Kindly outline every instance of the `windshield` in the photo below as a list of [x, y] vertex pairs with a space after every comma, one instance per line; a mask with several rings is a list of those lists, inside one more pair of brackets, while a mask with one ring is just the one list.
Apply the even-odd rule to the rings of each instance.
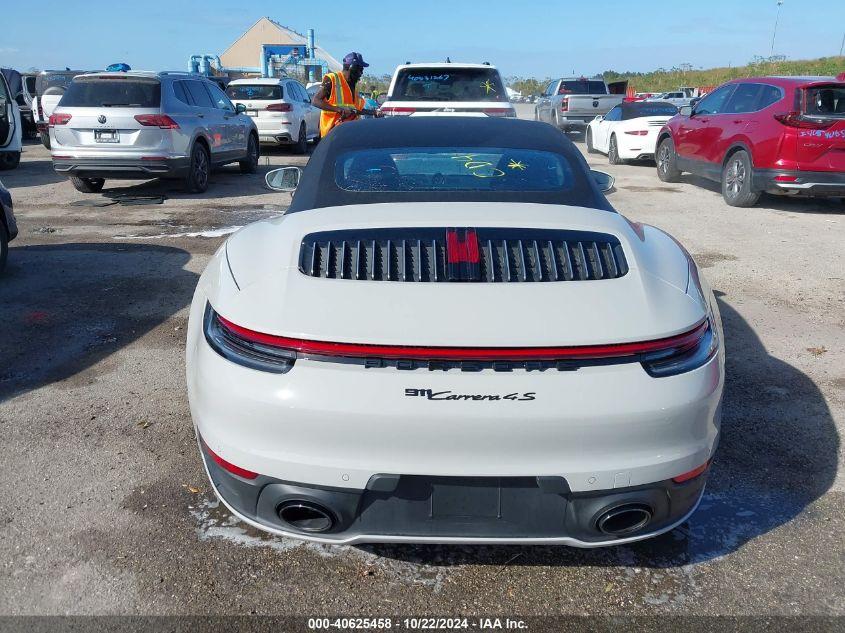
[[670, 103], [654, 102], [629, 102], [622, 105], [622, 120], [626, 120], [643, 117], [654, 117], [661, 116], [670, 117], [675, 116], [678, 112], [678, 108]]
[[606, 84], [600, 80], [593, 81], [589, 80], [564, 80], [559, 89], [559, 94], [607, 94]]
[[55, 87], [67, 88], [71, 83], [74, 77], [85, 71], [63, 71], [61, 72], [48, 72], [43, 74], [39, 74], [36, 79], [36, 90], [38, 95], [43, 95], [48, 88]]
[[508, 97], [497, 70], [490, 68], [408, 68], [399, 71], [391, 98], [400, 101], [463, 101], [508, 102]]
[[160, 107], [161, 84], [156, 80], [104, 77], [80, 79], [73, 82], [58, 104], [62, 107], [125, 107], [156, 108]]
[[230, 84], [226, 92], [230, 99], [237, 100], [279, 100], [283, 99], [283, 91], [281, 85], [263, 85], [259, 84], [241, 85], [232, 85]]
[[389, 148], [369, 149], [347, 152], [339, 156], [335, 165], [335, 178], [338, 186], [346, 191], [371, 192], [473, 191], [534, 192], [566, 191], [572, 188], [573, 176], [570, 164], [564, 156], [549, 152], [524, 149], [494, 148], [464, 148], [408, 147], [393, 149]]

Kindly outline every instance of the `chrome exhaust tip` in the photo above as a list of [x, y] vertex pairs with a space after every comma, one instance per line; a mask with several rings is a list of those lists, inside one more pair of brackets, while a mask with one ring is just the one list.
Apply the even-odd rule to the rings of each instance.
[[322, 533], [331, 530], [335, 523], [335, 519], [331, 511], [319, 504], [306, 500], [289, 500], [279, 506], [277, 513], [281, 521], [298, 531], [312, 533]]
[[646, 527], [652, 518], [653, 512], [650, 506], [643, 504], [624, 504], [606, 511], [597, 519], [596, 524], [597, 529], [605, 534], [617, 536], [629, 535], [639, 531]]

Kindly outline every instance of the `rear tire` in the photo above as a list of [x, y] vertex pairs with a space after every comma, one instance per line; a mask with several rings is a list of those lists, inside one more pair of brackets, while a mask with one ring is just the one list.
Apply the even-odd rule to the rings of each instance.
[[98, 193], [104, 188], [105, 179], [99, 178], [84, 178], [71, 176], [70, 180], [76, 190], [83, 193]]
[[659, 145], [656, 154], [656, 163], [658, 176], [661, 181], [672, 183], [679, 182], [682, 173], [677, 167], [677, 158], [672, 138], [667, 136]]
[[0, 155], [0, 170], [10, 170], [15, 168], [19, 165], [21, 157], [21, 152], [2, 152]]
[[609, 164], [616, 165], [622, 164], [625, 162], [619, 157], [616, 136], [612, 135], [610, 139], [608, 151], [608, 158]]
[[47, 149], [51, 149], [51, 144], [50, 140], [49, 133], [39, 133], [42, 145]]
[[728, 205], [736, 207], [750, 207], [755, 205], [760, 198], [761, 192], [752, 190], [752, 167], [750, 158], [747, 152], [740, 149], [729, 157], [722, 170], [721, 184], [723, 198]]
[[6, 264], [8, 252], [9, 237], [5, 226], [3, 222], [0, 222], [0, 274], [2, 274]]
[[587, 151], [590, 154], [594, 154], [598, 153], [595, 148], [592, 141], [592, 133], [589, 127], [588, 127], [585, 134], [585, 139]]
[[208, 189], [208, 185], [210, 172], [210, 159], [208, 151], [202, 143], [195, 143], [191, 151], [191, 158], [188, 173], [185, 178], [185, 187], [188, 192], [193, 193], [203, 193]]
[[239, 165], [241, 173], [248, 174], [255, 173], [257, 169], [259, 160], [260, 152], [258, 141], [254, 134], [250, 134], [247, 149], [247, 155], [244, 160], [239, 161]]
[[299, 131], [297, 142], [292, 146], [292, 152], [296, 154], [305, 154], [307, 151], [307, 140], [306, 127], [303, 121], [300, 126]]

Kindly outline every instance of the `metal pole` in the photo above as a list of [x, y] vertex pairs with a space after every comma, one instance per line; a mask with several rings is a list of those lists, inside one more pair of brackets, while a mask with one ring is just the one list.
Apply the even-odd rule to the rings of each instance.
[[777, 9], [775, 25], [774, 26], [772, 39], [770, 57], [774, 57], [774, 50], [776, 33], [778, 24], [779, 18], [780, 9], [782, 5], [784, 0], [777, 0]]
[[840, 47], [840, 49], [839, 56], [843, 56], [843, 50], [845, 50], [845, 32], [843, 35], [842, 43]]

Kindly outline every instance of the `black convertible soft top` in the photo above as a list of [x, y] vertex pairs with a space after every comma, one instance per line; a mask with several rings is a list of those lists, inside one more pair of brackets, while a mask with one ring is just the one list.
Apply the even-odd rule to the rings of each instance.
[[[305, 168], [288, 213], [324, 207], [392, 202], [520, 202], [581, 206], [611, 211], [615, 211], [597, 186], [582, 155], [563, 132], [546, 123], [494, 117], [450, 117], [420, 116], [361, 120], [340, 125], [319, 143]], [[545, 151], [561, 155], [571, 167], [573, 185], [564, 191], [350, 191], [338, 186], [335, 179], [335, 165], [339, 156], [350, 151], [377, 148], [400, 148], [404, 147], [481, 148], [506, 148]]]

